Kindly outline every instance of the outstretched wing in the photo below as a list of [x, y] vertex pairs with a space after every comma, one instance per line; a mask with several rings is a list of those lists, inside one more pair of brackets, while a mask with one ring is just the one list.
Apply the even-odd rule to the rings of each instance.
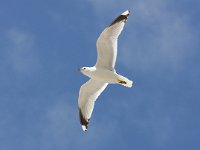
[[96, 44], [97, 45], [98, 55], [96, 65], [96, 67], [105, 68], [109, 69], [110, 70], [114, 70], [117, 54], [117, 41], [119, 36], [122, 31], [126, 21], [127, 21], [129, 15], [129, 11], [128, 10], [124, 12], [119, 16], [105, 29], [104, 30], [99, 37]]
[[93, 111], [95, 102], [98, 97], [104, 90], [107, 86], [109, 84], [102, 82], [98, 81], [91, 79], [81, 86], [79, 93], [78, 103], [80, 119], [80, 122], [82, 126], [82, 128], [85, 132], [87, 130], [89, 121], [91, 117], [92, 111]]

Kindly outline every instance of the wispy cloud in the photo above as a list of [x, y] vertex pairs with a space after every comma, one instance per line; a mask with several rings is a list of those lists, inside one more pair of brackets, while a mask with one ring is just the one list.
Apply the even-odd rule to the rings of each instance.
[[192, 56], [194, 52], [193, 48], [194, 48], [197, 41], [197, 37], [194, 33], [196, 32], [190, 27], [187, 16], [179, 13], [174, 10], [168, 10], [168, 4], [162, 1], [162, 2], [155, 1], [147, 2], [140, 1], [137, 6], [139, 6], [135, 15], [133, 13], [132, 19], [129, 20], [130, 26], [126, 25], [132, 29], [127, 29], [128, 31], [126, 38], [126, 40], [123, 40], [121, 48], [119, 60], [129, 69], [133, 68], [138, 69], [149, 69], [155, 67], [168, 67], [174, 70], [181, 68], [186, 58]]
[[5, 42], [4, 44], [3, 42], [3, 46], [1, 54], [3, 59], [0, 61], [2, 62], [1, 64], [3, 68], [11, 69], [15, 72], [18, 73], [29, 74], [33, 72], [39, 68], [40, 67], [39, 58], [36, 51], [36, 47], [35, 42], [34, 35], [26, 31], [16, 28], [8, 28], [2, 35]]

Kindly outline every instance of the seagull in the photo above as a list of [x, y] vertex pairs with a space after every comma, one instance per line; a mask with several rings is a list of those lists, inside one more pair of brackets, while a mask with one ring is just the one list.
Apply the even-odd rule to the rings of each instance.
[[79, 69], [80, 72], [90, 78], [87, 82], [80, 87], [78, 102], [80, 121], [83, 131], [87, 131], [89, 122], [94, 108], [95, 102], [96, 100], [109, 84], [118, 84], [131, 88], [133, 82], [127, 78], [117, 73], [115, 69], [115, 64], [117, 56], [117, 44], [118, 38], [123, 29], [126, 22], [130, 13], [131, 12], [127, 10], [124, 12], [115, 19], [109, 26], [105, 28], [98, 38], [96, 43], [98, 56], [97, 57], [97, 61], [94, 67], [83, 67]]

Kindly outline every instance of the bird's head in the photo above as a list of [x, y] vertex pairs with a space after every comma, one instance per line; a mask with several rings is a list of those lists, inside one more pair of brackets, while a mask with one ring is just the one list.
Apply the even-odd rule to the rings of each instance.
[[95, 71], [95, 67], [84, 67], [77, 69], [82, 73], [87, 76], [93, 71]]
[[83, 73], [86, 72], [90, 71], [90, 68], [88, 67], [81, 67], [83, 68], [79, 68], [78, 70]]

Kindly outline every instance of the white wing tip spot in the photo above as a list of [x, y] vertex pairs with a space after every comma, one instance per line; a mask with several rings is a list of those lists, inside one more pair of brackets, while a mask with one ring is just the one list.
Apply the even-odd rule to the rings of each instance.
[[86, 126], [82, 125], [82, 127], [83, 131], [87, 131], [87, 130]]
[[130, 12], [131, 11], [127, 10], [120, 15], [122, 15], [126, 16], [130, 14]]

